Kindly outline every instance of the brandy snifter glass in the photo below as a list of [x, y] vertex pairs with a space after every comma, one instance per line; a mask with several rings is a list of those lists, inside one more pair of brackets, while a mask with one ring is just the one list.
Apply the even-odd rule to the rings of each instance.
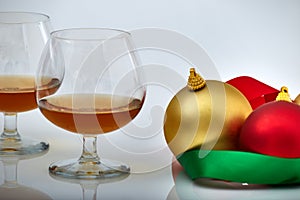
[[0, 137], [0, 156], [22, 156], [24, 155], [40, 153], [48, 149], [49, 145], [47, 142], [41, 141], [21, 135], [17, 128], [17, 114], [23, 112], [32, 110], [37, 108], [35, 85], [35, 75], [40, 57], [43, 49], [50, 35], [50, 18], [46, 15], [37, 13], [21, 12], [0, 12], [0, 112], [4, 112], [4, 129]]
[[130, 33], [124, 31], [104, 28], [92, 28], [90, 29], [80, 28], [60, 30], [51, 33], [50, 39], [42, 55], [36, 80], [37, 84], [37, 99], [39, 108], [41, 112], [50, 122], [59, 127], [70, 132], [83, 136], [83, 150], [81, 156], [77, 159], [64, 160], [53, 163], [49, 168], [51, 174], [63, 177], [89, 179], [106, 178], [119, 176], [130, 172], [130, 167], [120, 162], [101, 159], [97, 152], [97, 136], [116, 131], [124, 126], [133, 120], [141, 110], [145, 96], [145, 90], [140, 81], [141, 70], [137, 70], [139, 68], [139, 64]]

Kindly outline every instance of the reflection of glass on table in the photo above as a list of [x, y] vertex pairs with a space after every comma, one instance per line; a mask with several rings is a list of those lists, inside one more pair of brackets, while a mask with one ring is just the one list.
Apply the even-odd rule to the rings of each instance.
[[0, 187], [0, 199], [10, 200], [23, 199], [28, 199], [32, 200], [36, 199], [43, 200], [49, 200], [52, 198], [51, 197], [44, 193], [38, 190], [18, 183], [17, 176], [17, 172], [18, 164], [19, 160], [28, 159], [41, 156], [47, 153], [47, 151], [43, 151], [42, 153], [38, 154], [18, 156], [0, 156], [0, 160], [1, 160], [3, 164], [4, 174], [4, 182]]
[[69, 183], [74, 184], [78, 184], [81, 186], [82, 190], [82, 199], [85, 200], [96, 200], [97, 198], [97, 189], [99, 185], [104, 184], [116, 182], [121, 181], [125, 179], [130, 175], [127, 173], [122, 174], [122, 176], [111, 177], [107, 179], [75, 179], [65, 178], [61, 176], [57, 176], [50, 173], [50, 176], [54, 179], [60, 181]]

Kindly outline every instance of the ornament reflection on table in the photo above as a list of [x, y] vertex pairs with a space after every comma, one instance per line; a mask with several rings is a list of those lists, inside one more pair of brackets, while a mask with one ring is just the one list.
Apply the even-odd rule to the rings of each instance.
[[52, 33], [41, 58], [40, 66], [37, 75], [37, 92], [38, 104], [42, 114], [50, 121], [57, 126], [73, 133], [77, 133], [83, 136], [83, 150], [80, 158], [53, 163], [49, 168], [50, 173], [63, 177], [85, 179], [109, 178], [122, 175], [130, 172], [129, 166], [119, 162], [100, 159], [97, 153], [97, 135], [114, 131], [124, 126], [132, 120], [140, 111], [144, 101], [145, 95], [145, 90], [139, 79], [141, 70], [137, 70], [139, 64], [130, 33], [124, 31], [111, 29], [94, 28], [92, 29], [70, 29], [60, 30]]
[[[221, 199], [237, 200], [244, 199], [259, 199], [261, 200], [266, 199], [266, 193], [269, 192], [268, 197], [269, 198], [274, 196], [274, 199], [278, 199], [278, 196], [284, 196], [289, 193], [289, 195], [291, 191], [287, 190], [283, 190], [277, 187], [273, 187], [269, 185], [240, 183], [207, 178], [199, 178], [192, 181], [184, 171], [183, 167], [175, 160], [172, 164], [172, 175], [174, 182], [174, 187], [170, 190], [166, 200], [196, 199], [216, 199], [216, 197], [225, 197]], [[293, 192], [293, 193], [297, 193], [297, 189]], [[272, 190], [272, 192], [268, 191]]]
[[17, 131], [17, 113], [28, 111], [37, 108], [35, 92], [35, 74], [42, 51], [49, 37], [50, 22], [50, 18], [44, 14], [21, 12], [0, 12], [0, 47], [1, 51], [0, 62], [0, 112], [4, 112], [4, 130], [0, 137], [0, 154], [5, 156], [31, 154], [39, 153], [48, 149], [49, 146], [47, 142], [39, 141], [31, 138], [25, 137]]
[[[207, 85], [201, 83], [204, 81], [192, 81], [190, 77], [188, 85], [191, 89], [185, 88], [180, 91], [171, 101], [166, 111], [166, 122], [164, 127], [166, 140], [170, 148], [191, 179], [206, 178], [252, 184], [292, 184], [300, 182], [300, 175], [299, 171], [300, 163], [300, 140], [298, 124], [300, 113], [300, 106], [290, 100], [286, 87], [282, 87], [280, 92], [265, 84], [250, 77], [239, 77], [233, 80], [231, 80], [227, 83], [242, 89], [238, 96], [230, 98], [231, 94], [226, 96], [226, 109], [217, 109], [214, 116], [210, 114], [210, 110], [213, 110], [216, 105], [206, 103], [215, 97], [203, 94]], [[220, 134], [212, 132], [207, 128], [212, 126], [212, 121], [225, 124], [221, 129]], [[200, 77], [191, 70], [191, 77]], [[224, 112], [232, 108], [236, 109], [236, 112]], [[212, 93], [219, 91], [213, 87], [210, 91]], [[246, 85], [242, 85], [246, 82], [251, 82], [254, 84]], [[205, 85], [198, 88], [193, 84]], [[189, 127], [191, 123], [197, 124], [192, 128]], [[204, 145], [212, 143], [216, 145]], [[245, 118], [236, 117], [240, 115]], [[242, 104], [237, 104], [237, 100]], [[289, 170], [282, 171], [284, 168]], [[244, 89], [248, 86], [248, 90]], [[237, 99], [243, 99], [243, 101]]]

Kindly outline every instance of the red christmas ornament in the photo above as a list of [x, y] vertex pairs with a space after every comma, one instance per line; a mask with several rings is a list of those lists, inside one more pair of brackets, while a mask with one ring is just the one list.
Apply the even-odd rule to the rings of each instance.
[[294, 103], [289, 102], [285, 101], [273, 101], [260, 106], [249, 115], [242, 127], [240, 134], [239, 141], [240, 149], [246, 151], [254, 152], [268, 155], [273, 156], [288, 158], [300, 158], [300, 106]]

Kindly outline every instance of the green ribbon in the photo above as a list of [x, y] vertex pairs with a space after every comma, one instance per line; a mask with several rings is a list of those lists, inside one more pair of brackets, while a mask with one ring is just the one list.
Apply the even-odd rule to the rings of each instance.
[[[210, 178], [235, 182], [254, 184], [289, 184], [300, 183], [300, 158], [284, 158], [269, 156], [261, 154], [238, 151], [216, 150], [209, 151], [201, 150], [190, 150], [178, 156], [178, 160], [185, 170], [188, 175], [191, 179], [204, 178]], [[206, 155], [202, 158], [200, 155]]]

